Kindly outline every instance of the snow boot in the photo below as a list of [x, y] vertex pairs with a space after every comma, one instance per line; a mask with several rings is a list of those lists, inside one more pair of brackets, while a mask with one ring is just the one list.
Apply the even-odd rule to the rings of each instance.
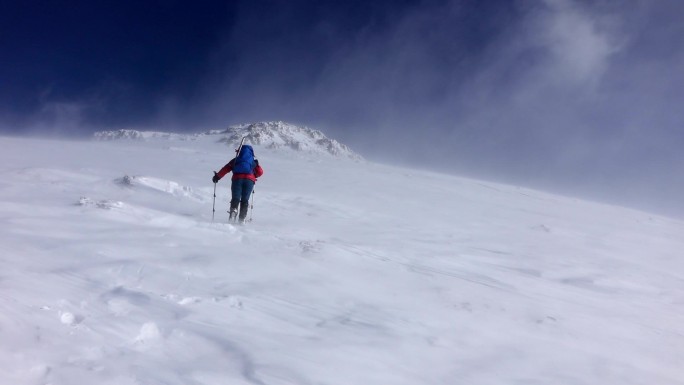
[[236, 221], [238, 216], [238, 208], [239, 202], [232, 202], [231, 200], [229, 215], [229, 221]]
[[239, 219], [240, 223], [244, 223], [245, 219], [246, 219], [249, 206], [249, 202], [241, 202], [240, 205]]

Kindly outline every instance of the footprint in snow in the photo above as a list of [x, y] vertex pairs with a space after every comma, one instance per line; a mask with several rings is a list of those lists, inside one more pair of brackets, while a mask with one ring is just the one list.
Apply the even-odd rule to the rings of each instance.
[[94, 201], [87, 197], [81, 197], [76, 205], [87, 207], [94, 207], [102, 209], [108, 210], [116, 208], [121, 208], [124, 206], [123, 202], [118, 201], [106, 200]]
[[321, 246], [322, 242], [317, 240], [318, 241], [300, 241], [298, 245], [302, 252], [303, 253], [317, 253], [321, 251]]

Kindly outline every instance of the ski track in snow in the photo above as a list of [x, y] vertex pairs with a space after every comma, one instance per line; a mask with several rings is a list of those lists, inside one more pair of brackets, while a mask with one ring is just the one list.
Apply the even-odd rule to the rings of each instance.
[[[181, 147], [160, 143], [84, 143], [2, 138], [4, 151], [0, 197], [0, 262], [0, 383], [17, 384], [452, 384], [684, 384], [684, 289], [681, 257], [683, 224], [677, 220], [508, 186], [420, 172], [433, 187], [428, 193], [410, 190], [416, 172], [379, 165], [316, 159], [306, 162], [256, 148], [266, 173], [256, 185], [254, 221], [245, 226], [227, 224], [228, 178], [217, 185], [216, 220], [211, 222], [212, 193], [211, 171], [227, 162], [225, 146], [202, 138]], [[425, 206], [424, 199], [442, 204]]]

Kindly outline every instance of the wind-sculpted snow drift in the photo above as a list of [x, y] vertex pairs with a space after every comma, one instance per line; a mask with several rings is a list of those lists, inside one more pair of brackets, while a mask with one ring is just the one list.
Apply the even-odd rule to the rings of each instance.
[[[279, 123], [264, 123], [193, 135], [140, 133], [98, 134], [115, 141], [68, 142], [32, 139], [0, 138], [0, 384], [214, 385], [219, 384], [433, 385], [437, 384], [684, 385], [681, 354], [684, 343], [684, 300], [683, 223], [646, 213], [504, 185], [364, 162], [362, 168], [345, 148], [310, 130]], [[216, 218], [212, 223], [213, 171], [231, 158], [236, 139], [244, 136], [254, 143], [265, 171], [255, 187], [253, 221], [245, 226], [228, 225], [229, 180], [217, 183]], [[430, 189], [414, 184], [418, 175]]]

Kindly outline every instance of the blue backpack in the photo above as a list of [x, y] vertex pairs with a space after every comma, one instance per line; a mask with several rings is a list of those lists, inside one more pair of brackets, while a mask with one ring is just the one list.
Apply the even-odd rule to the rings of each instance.
[[235, 162], [233, 168], [233, 174], [252, 174], [254, 169], [256, 166], [254, 159], [254, 153], [253, 148], [249, 145], [242, 145], [239, 155], [235, 158]]

